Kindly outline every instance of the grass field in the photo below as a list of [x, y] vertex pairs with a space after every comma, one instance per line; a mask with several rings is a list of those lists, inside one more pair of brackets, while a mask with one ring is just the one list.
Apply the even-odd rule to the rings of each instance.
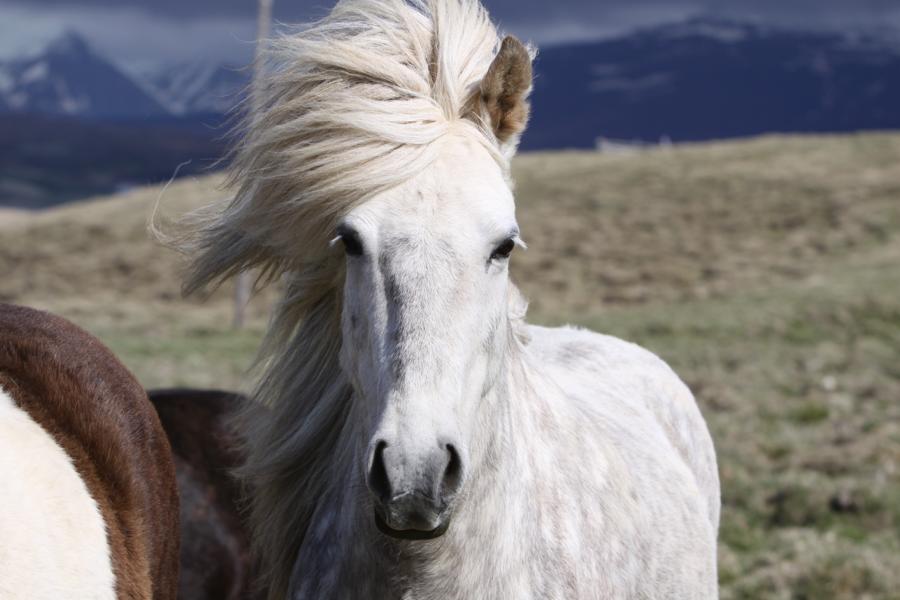
[[[524, 155], [515, 164], [520, 223], [530, 250], [515, 254], [513, 274], [531, 300], [531, 320], [543, 323], [576, 323], [638, 341], [667, 359], [694, 390], [716, 441], [723, 488], [720, 573], [723, 599], [827, 599], [900, 598], [900, 134], [841, 137], [771, 137], [732, 143], [693, 145], [626, 155], [563, 153]], [[150, 242], [144, 231], [147, 217], [161, 190], [155, 187], [33, 216], [0, 215], [0, 300], [34, 305], [64, 314], [104, 339], [148, 386], [192, 385], [247, 389], [246, 371], [264, 326], [270, 291], [252, 302], [248, 328], [236, 333], [230, 329], [230, 289], [223, 289], [205, 301], [179, 298], [178, 257]], [[221, 195], [216, 176], [174, 183], [164, 196], [164, 211], [171, 216]]]

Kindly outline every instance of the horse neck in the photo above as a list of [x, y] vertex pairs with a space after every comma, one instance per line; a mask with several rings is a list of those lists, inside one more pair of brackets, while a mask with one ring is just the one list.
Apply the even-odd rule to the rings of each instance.
[[[486, 403], [490, 412], [482, 421], [483, 425], [477, 434], [479, 447], [484, 447], [482, 459], [476, 465], [469, 483], [473, 491], [467, 496], [469, 506], [459, 508], [477, 511], [481, 503], [471, 495], [478, 489], [495, 488], [499, 493], [510, 497], [505, 499], [512, 501], [513, 497], [530, 496], [546, 483], [548, 474], [535, 460], [554, 455], [552, 448], [557, 447], [556, 432], [574, 431], [571, 421], [573, 417], [564, 406], [551, 400], [552, 394], [540, 392], [546, 384], [538, 368], [529, 361], [526, 354], [514, 351], [505, 361], [503, 376], [490, 391]], [[539, 472], [541, 481], [536, 481]]]

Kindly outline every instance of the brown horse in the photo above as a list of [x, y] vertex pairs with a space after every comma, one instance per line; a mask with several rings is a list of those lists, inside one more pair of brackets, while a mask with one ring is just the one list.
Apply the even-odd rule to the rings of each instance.
[[167, 600], [176, 598], [178, 581], [179, 533], [179, 505], [173, 460], [165, 432], [143, 389], [131, 374], [98, 340], [62, 318], [30, 309], [0, 304], [0, 487], [0, 598], [37, 600], [64, 598]]
[[186, 600], [241, 600], [265, 596], [258, 590], [254, 590], [254, 580], [249, 548], [249, 536], [242, 521], [239, 508], [240, 489], [230, 472], [242, 462], [243, 456], [235, 434], [228, 425], [229, 416], [246, 402], [247, 398], [239, 394], [212, 390], [170, 389], [148, 391], [170, 441], [174, 457], [181, 501], [181, 576], [179, 586], [179, 598]]

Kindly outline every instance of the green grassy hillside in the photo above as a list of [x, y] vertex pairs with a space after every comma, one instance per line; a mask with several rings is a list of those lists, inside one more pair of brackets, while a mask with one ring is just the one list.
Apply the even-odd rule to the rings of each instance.
[[[724, 497], [719, 564], [723, 598], [810, 599], [900, 598], [900, 198], [900, 134], [839, 137], [770, 137], [741, 142], [688, 146], [615, 156], [579, 153], [525, 154], [515, 165], [520, 222], [529, 250], [515, 253], [513, 274], [531, 300], [530, 319], [543, 323], [575, 323], [638, 341], [667, 359], [693, 389], [708, 420], [718, 450]], [[144, 233], [146, 218], [161, 190], [154, 187], [28, 217], [0, 214], [0, 299], [42, 307], [66, 315], [104, 339], [148, 386], [190, 385], [247, 388], [246, 370], [263, 328], [271, 291], [253, 301], [248, 328], [238, 333], [230, 330], [230, 289], [223, 289], [205, 301], [180, 299], [177, 256], [151, 242]], [[214, 177], [177, 182], [164, 194], [164, 212], [173, 215], [221, 195]]]

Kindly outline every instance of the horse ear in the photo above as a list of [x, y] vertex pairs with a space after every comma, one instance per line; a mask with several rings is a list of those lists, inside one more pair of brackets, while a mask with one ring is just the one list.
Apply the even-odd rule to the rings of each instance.
[[481, 102], [488, 116], [495, 135], [502, 145], [512, 140], [515, 144], [518, 137], [524, 130], [528, 119], [530, 107], [527, 99], [532, 87], [532, 54], [524, 44], [513, 36], [507, 36], [503, 40], [499, 51], [489, 68], [480, 85]]

